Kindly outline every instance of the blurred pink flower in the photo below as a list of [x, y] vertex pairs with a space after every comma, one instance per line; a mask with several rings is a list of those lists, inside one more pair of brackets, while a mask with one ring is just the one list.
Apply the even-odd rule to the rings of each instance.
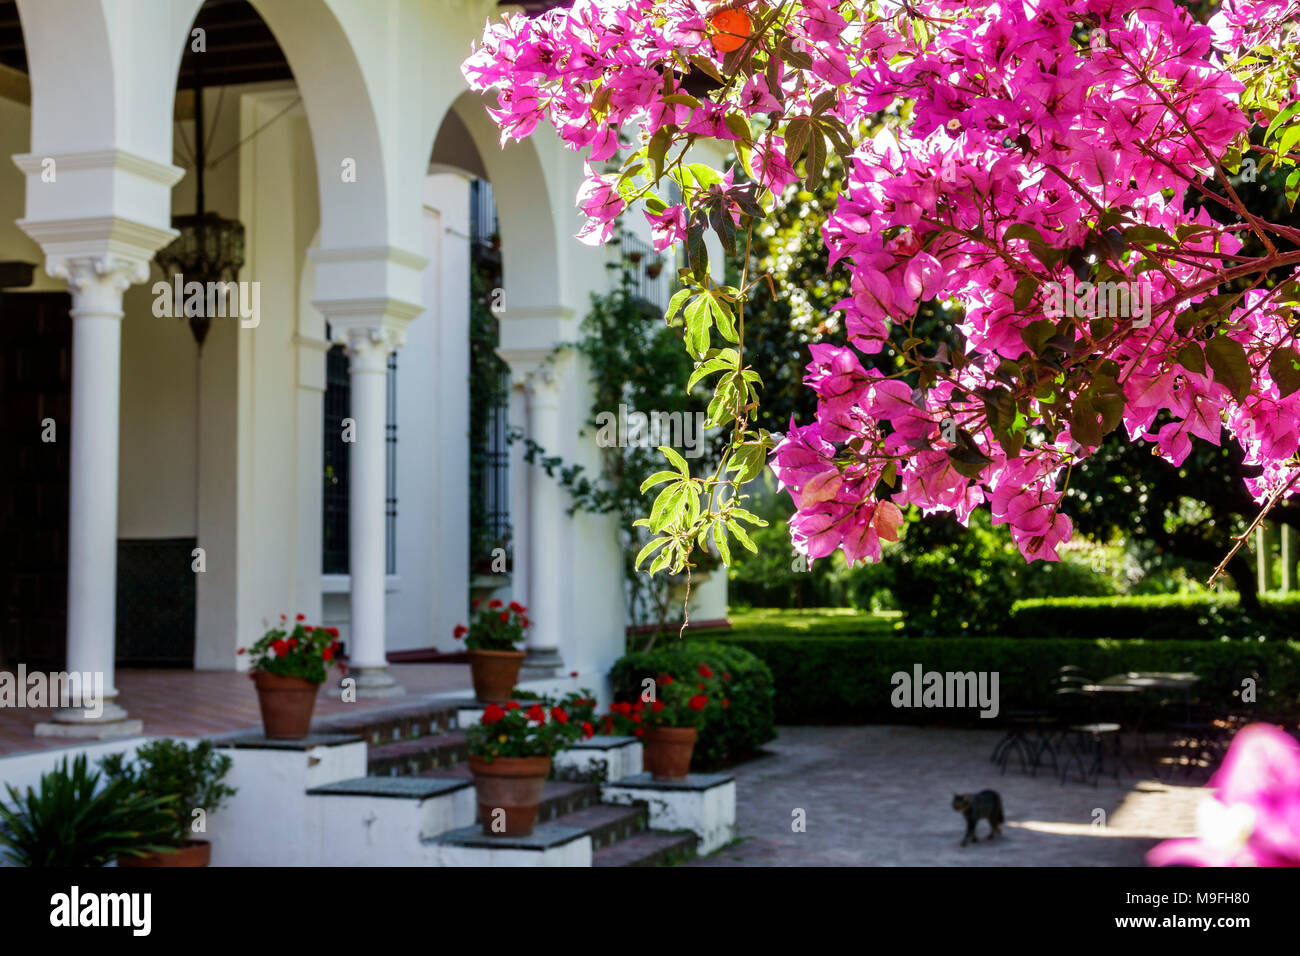
[[1198, 813], [1198, 837], [1170, 840], [1153, 848], [1146, 857], [1150, 865], [1223, 866], [1300, 866], [1300, 743], [1274, 725], [1251, 724], [1237, 733], [1221, 767], [1208, 784], [1218, 792], [1204, 803]]

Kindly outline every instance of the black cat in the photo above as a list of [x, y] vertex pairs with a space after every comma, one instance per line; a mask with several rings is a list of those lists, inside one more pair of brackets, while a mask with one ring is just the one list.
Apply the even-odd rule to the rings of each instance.
[[978, 842], [975, 830], [977, 822], [981, 819], [988, 819], [990, 826], [990, 833], [986, 840], [1000, 835], [1000, 826], [1005, 820], [1000, 796], [996, 791], [985, 790], [975, 794], [955, 794], [952, 805], [953, 809], [963, 814], [968, 828], [960, 846], [964, 846], [969, 842]]

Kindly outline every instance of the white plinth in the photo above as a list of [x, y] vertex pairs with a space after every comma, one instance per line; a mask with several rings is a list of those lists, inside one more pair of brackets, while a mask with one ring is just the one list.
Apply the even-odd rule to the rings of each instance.
[[655, 781], [648, 772], [602, 785], [602, 799], [608, 803], [627, 805], [642, 801], [648, 805], [650, 829], [670, 831], [691, 830], [700, 839], [696, 850], [700, 856], [711, 853], [735, 839], [737, 835], [735, 820], [735, 778], [720, 774], [692, 774], [681, 781]]

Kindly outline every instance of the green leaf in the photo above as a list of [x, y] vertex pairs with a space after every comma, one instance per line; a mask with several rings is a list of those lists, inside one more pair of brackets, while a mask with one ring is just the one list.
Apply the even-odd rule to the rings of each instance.
[[1249, 392], [1251, 383], [1251, 369], [1244, 349], [1237, 341], [1221, 334], [1208, 341], [1205, 350], [1206, 358], [1214, 373], [1214, 381], [1225, 386], [1237, 401], [1244, 399]]
[[1136, 243], [1145, 244], [1160, 244], [1172, 247], [1178, 247], [1177, 241], [1166, 232], [1155, 227], [1143, 225], [1139, 225], [1126, 228], [1123, 233], [1125, 240]]
[[644, 494], [648, 489], [665, 481], [678, 479], [681, 477], [679, 473], [674, 471], [661, 471], [653, 474], [646, 478], [640, 486], [640, 493]]
[[679, 471], [683, 477], [689, 478], [690, 474], [689, 467], [684, 458], [676, 451], [668, 446], [660, 446], [659, 449]]
[[1038, 281], [1034, 276], [1024, 275], [1018, 281], [1013, 294], [1013, 303], [1017, 312], [1023, 312], [1029, 304], [1038, 285]]
[[718, 548], [720, 558], [725, 566], [730, 567], [732, 562], [730, 548], [726, 536], [722, 522], [718, 521], [713, 524], [712, 529], [712, 536], [714, 541]]
[[684, 302], [693, 294], [691, 289], [681, 289], [673, 295], [669, 303], [668, 311], [665, 316], [666, 321], [671, 325], [673, 320], [681, 309]]
[[1267, 145], [1274, 133], [1278, 130], [1300, 111], [1300, 100], [1290, 104], [1276, 115], [1266, 130], [1262, 142]]
[[710, 294], [707, 299], [713, 321], [722, 336], [729, 341], [738, 343], [739, 339], [734, 319], [730, 308], [726, 302], [720, 299], [715, 294]]
[[666, 153], [672, 141], [676, 128], [671, 126], [665, 126], [656, 132], [652, 137], [647, 147], [647, 156], [652, 165], [653, 179], [657, 183], [662, 176]]
[[733, 519], [728, 518], [726, 522], [728, 528], [736, 539], [748, 550], [753, 553], [757, 554], [757, 548], [751, 538], [741, 525]]
[[708, 349], [712, 322], [709, 304], [712, 296], [702, 295], [692, 301], [685, 311], [686, 335], [685, 339], [688, 350], [698, 361]]
[[644, 559], [656, 550], [673, 539], [666, 537], [654, 538], [645, 545], [638, 554], [634, 563], [634, 568], [639, 569]]
[[1277, 386], [1282, 397], [1286, 397], [1300, 389], [1300, 356], [1295, 349], [1289, 346], [1282, 346], [1275, 351], [1269, 361], [1269, 372]]
[[1197, 343], [1190, 342], [1180, 347], [1176, 354], [1176, 359], [1181, 366], [1193, 373], [1204, 374], [1206, 369], [1205, 355]]

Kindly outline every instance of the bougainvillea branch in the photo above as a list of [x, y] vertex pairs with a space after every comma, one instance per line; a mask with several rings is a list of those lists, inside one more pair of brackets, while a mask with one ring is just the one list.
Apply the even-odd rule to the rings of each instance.
[[[849, 561], [879, 559], [882, 539], [896, 538], [904, 506], [968, 516], [985, 505], [1028, 559], [1054, 560], [1073, 528], [1061, 505], [1071, 467], [1118, 429], [1177, 466], [1188, 456], [1193, 438], [1219, 445], [1225, 430], [1243, 449], [1249, 491], [1265, 508], [1294, 491], [1300, 470], [1300, 355], [1294, 345], [1300, 296], [1296, 229], [1248, 210], [1229, 177], [1273, 167], [1283, 172], [1290, 205], [1300, 193], [1300, 0], [1229, 2], [1205, 24], [1172, 0], [1025, 0], [1021, 2], [764, 0], [713, 5], [697, 0], [576, 0], [572, 7], [490, 25], [463, 70], [475, 89], [496, 92], [492, 111], [505, 139], [525, 137], [544, 121], [590, 159], [578, 202], [588, 219], [579, 239], [607, 241], [619, 216], [636, 207], [648, 218], [657, 250], [683, 243], [687, 263], [668, 313], [696, 364], [689, 384], [711, 387], [710, 422], [731, 438], [715, 473], [697, 477], [671, 448], [646, 524], [656, 536], [638, 558], [654, 570], [688, 568], [695, 546], [715, 546], [727, 561], [731, 538], [750, 548], [741, 488], [769, 463], [794, 499], [793, 544], [814, 560], [841, 549]], [[744, 362], [744, 303], [756, 278], [721, 287], [710, 278], [704, 237], [710, 231], [732, 252], [791, 190], [818, 187], [832, 151], [845, 165], [844, 189], [822, 232], [832, 262], [848, 265], [851, 294], [840, 303], [846, 342], [812, 346], [805, 382], [818, 395], [817, 417], [778, 437], [754, 426], [761, 376]], [[957, 347], [925, 341], [909, 333], [920, 307], [940, 301], [954, 318]], [[701, 140], [722, 141], [736, 158], [722, 170], [696, 160]], [[902, 358], [903, 374], [887, 374], [861, 361], [890, 348]]]

